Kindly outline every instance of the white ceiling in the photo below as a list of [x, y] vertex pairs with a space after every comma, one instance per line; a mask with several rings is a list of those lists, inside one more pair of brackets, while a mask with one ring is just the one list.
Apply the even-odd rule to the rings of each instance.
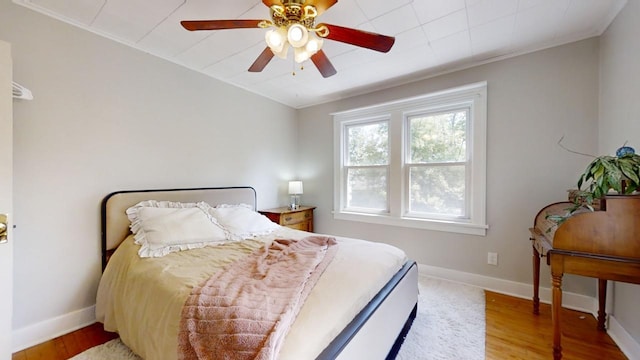
[[311, 62], [305, 63], [302, 72], [298, 68], [292, 76], [293, 60], [274, 57], [262, 73], [248, 73], [248, 68], [265, 47], [263, 29], [239, 29], [215, 31], [186, 31], [178, 24], [182, 20], [215, 19], [269, 19], [269, 9], [258, 0], [12, 0], [16, 3], [77, 26], [293, 107], [300, 108], [396, 85], [444, 72], [599, 35], [604, 31], [625, 4], [627, 0], [341, 0], [319, 17], [317, 21], [395, 36], [397, 40], [390, 52], [385, 54], [329, 40], [325, 41], [323, 49], [339, 73], [329, 78], [323, 78]]

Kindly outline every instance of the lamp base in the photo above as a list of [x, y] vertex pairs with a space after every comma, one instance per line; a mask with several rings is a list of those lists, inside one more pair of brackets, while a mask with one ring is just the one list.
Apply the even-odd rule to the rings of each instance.
[[293, 210], [301, 208], [300, 207], [300, 199], [299, 195], [291, 195], [290, 203], [289, 205], [289, 209]]

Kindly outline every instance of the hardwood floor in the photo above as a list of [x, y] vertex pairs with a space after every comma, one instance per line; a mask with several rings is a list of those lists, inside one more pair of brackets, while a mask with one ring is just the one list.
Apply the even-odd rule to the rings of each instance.
[[[486, 291], [486, 359], [525, 359], [529, 360], [546, 359], [552, 359], [552, 335], [551, 306], [547, 304], [540, 304], [540, 315], [532, 315], [532, 301]], [[572, 310], [563, 309], [561, 314], [563, 335], [562, 339], [563, 359], [596, 360], [605, 359], [609, 360], [628, 359], [606, 333], [596, 330], [596, 320], [592, 315]]]
[[92, 347], [106, 342], [118, 336], [116, 334], [103, 331], [102, 324], [97, 323], [89, 326], [27, 349], [18, 352], [13, 354], [12, 360], [66, 360]]
[[[539, 317], [532, 314], [532, 301], [486, 291], [486, 360], [515, 359], [535, 360], [552, 358], [551, 307], [547, 304], [541, 304]], [[567, 360], [577, 359], [582, 360], [606, 360], [627, 359], [607, 334], [596, 330], [596, 320], [589, 314], [563, 309], [563, 358]], [[67, 359], [89, 348], [115, 338], [114, 334], [102, 331], [101, 324], [95, 324], [14, 354], [11, 360], [62, 360]]]

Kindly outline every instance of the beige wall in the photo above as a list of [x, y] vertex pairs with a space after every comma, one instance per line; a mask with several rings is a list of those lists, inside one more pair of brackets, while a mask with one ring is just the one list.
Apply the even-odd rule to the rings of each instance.
[[[566, 199], [566, 190], [574, 185], [589, 160], [561, 149], [556, 142], [565, 134], [565, 145], [577, 151], [593, 153], [597, 150], [598, 74], [598, 39], [591, 39], [473, 68], [358, 97], [300, 110], [300, 148], [298, 172], [305, 182], [304, 202], [317, 206], [316, 231], [387, 242], [400, 247], [419, 263], [523, 283], [532, 283], [531, 250], [528, 231], [538, 210], [549, 203]], [[485, 80], [488, 84], [488, 114], [487, 219], [490, 227], [485, 237], [334, 220], [331, 213], [333, 202], [333, 123], [330, 113], [431, 92]], [[567, 276], [565, 290], [594, 295], [594, 281]], [[486, 265], [488, 251], [499, 253], [499, 266]], [[548, 288], [548, 269], [544, 268], [542, 285]]]
[[124, 189], [251, 185], [257, 189], [259, 206], [268, 207], [286, 203], [286, 181], [295, 176], [294, 170], [297, 133], [297, 115], [295, 110], [114, 42], [41, 15], [3, 0], [0, 4], [0, 38], [13, 44], [14, 78], [34, 92], [34, 101], [14, 101], [15, 211], [15, 286], [14, 329], [20, 334], [33, 325], [52, 331], [54, 319], [94, 305], [100, 271], [99, 207], [102, 198], [112, 191]]
[[[640, 92], [640, 44], [637, 35], [640, 31], [640, 1], [630, 0], [626, 6], [601, 38], [600, 73], [599, 154], [614, 154], [616, 149], [626, 142], [640, 153], [640, 103], [638, 99]], [[640, 299], [640, 286], [620, 283], [614, 287], [615, 298], [613, 314], [616, 319], [635, 341], [640, 343], [640, 311], [638, 311], [638, 299]]]

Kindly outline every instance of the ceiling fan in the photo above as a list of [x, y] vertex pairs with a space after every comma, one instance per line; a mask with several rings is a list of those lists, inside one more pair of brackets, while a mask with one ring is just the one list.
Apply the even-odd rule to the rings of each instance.
[[338, 2], [338, 0], [264, 0], [262, 1], [270, 10], [271, 20], [189, 20], [181, 21], [181, 25], [189, 31], [234, 29], [241, 28], [269, 28], [265, 35], [267, 46], [248, 70], [252, 72], [261, 72], [271, 60], [275, 56], [286, 59], [289, 47], [294, 49], [294, 59], [298, 64], [310, 59], [325, 78], [333, 75], [337, 72], [322, 49], [323, 40], [328, 39], [353, 45], [385, 53], [389, 51], [395, 42], [395, 38], [375, 33], [323, 23], [315, 24], [316, 18]]

